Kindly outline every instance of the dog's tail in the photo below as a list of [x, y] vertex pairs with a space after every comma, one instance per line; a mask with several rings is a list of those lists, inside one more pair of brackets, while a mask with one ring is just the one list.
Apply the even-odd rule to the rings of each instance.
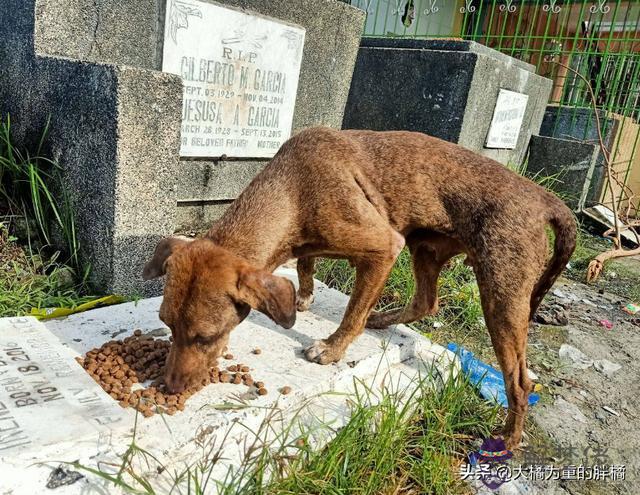
[[548, 221], [555, 233], [554, 252], [544, 272], [534, 288], [530, 303], [530, 314], [529, 319], [532, 320], [538, 307], [545, 295], [555, 282], [558, 277], [566, 266], [575, 248], [577, 232], [576, 223], [572, 213], [559, 199], [554, 197], [554, 207], [551, 211], [551, 215]]

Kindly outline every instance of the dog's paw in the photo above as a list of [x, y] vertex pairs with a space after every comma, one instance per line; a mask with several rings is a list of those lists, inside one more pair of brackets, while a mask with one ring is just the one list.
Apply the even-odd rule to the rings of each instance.
[[309, 347], [304, 351], [306, 359], [309, 361], [324, 365], [339, 361], [343, 357], [343, 352], [335, 349], [323, 340], [315, 341], [314, 344]]
[[313, 294], [311, 294], [307, 296], [303, 296], [297, 295], [296, 300], [296, 307], [298, 311], [302, 312], [307, 311], [315, 299]]

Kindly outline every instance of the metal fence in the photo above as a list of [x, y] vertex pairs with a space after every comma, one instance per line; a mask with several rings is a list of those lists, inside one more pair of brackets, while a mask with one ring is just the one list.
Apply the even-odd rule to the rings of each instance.
[[[602, 119], [602, 132], [611, 136], [610, 148], [615, 180], [611, 186], [625, 205], [629, 207], [636, 216], [640, 209], [640, 153], [640, 16], [640, 0], [586, 0], [350, 0], [351, 4], [368, 12], [363, 36], [382, 36], [420, 38], [451, 37], [476, 41], [534, 65], [538, 73], [554, 81], [549, 104], [559, 106], [569, 113], [569, 125], [565, 122], [560, 137], [594, 141], [595, 118], [584, 119], [585, 112], [594, 112], [587, 84], [570, 69], [584, 76], [594, 90], [597, 108]], [[602, 202], [606, 204], [608, 195], [603, 192]]]

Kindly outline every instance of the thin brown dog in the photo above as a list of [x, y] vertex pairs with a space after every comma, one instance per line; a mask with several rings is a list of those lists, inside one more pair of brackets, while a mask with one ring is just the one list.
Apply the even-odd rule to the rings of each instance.
[[[296, 308], [305, 311], [312, 302], [314, 256], [346, 258], [357, 268], [355, 285], [342, 322], [332, 335], [305, 350], [306, 358], [321, 365], [338, 361], [365, 326], [376, 328], [411, 322], [438, 311], [437, 281], [440, 270], [451, 257], [464, 252], [476, 275], [487, 327], [506, 382], [509, 408], [505, 431], [510, 448], [520, 443], [532, 383], [527, 375], [526, 348], [528, 324], [540, 302], [567, 263], [575, 246], [576, 228], [572, 212], [554, 195], [492, 160], [445, 141], [414, 132], [335, 131], [324, 127], [302, 131], [287, 142], [201, 240], [170, 238], [161, 241], [143, 273], [145, 279], [167, 274], [160, 317], [171, 328], [174, 339], [165, 376], [167, 386], [175, 392], [202, 378], [226, 345], [229, 332], [246, 317], [251, 307], [262, 312], [287, 329], [294, 325]], [[406, 243], [412, 255], [417, 290], [407, 308], [380, 313], [372, 312], [395, 260]], [[297, 298], [291, 281], [271, 274], [276, 267], [291, 258], [298, 258], [299, 288]], [[546, 224], [555, 230], [554, 252], [549, 260]]]

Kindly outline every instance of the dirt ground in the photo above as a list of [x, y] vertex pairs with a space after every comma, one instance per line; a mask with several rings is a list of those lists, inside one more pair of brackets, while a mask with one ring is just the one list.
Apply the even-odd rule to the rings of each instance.
[[[637, 450], [640, 443], [640, 431], [637, 426], [640, 415], [640, 312], [634, 316], [623, 311], [622, 307], [630, 302], [640, 303], [607, 291], [608, 285], [619, 294], [637, 293], [638, 287], [626, 287], [616, 291], [615, 273], [610, 272], [599, 285], [592, 286], [562, 278], [548, 295], [539, 313], [544, 317], [566, 325], [533, 324], [529, 337], [529, 366], [542, 386], [540, 403], [530, 409], [528, 447], [519, 454], [519, 460], [536, 464], [560, 466], [624, 466], [624, 481], [611, 481], [609, 468], [591, 470], [601, 480], [549, 481], [539, 480], [534, 484], [541, 493], [574, 494], [640, 494], [640, 461]], [[634, 282], [640, 286], [640, 260], [629, 260], [628, 265], [639, 273]], [[613, 467], [617, 474], [622, 469]]]

